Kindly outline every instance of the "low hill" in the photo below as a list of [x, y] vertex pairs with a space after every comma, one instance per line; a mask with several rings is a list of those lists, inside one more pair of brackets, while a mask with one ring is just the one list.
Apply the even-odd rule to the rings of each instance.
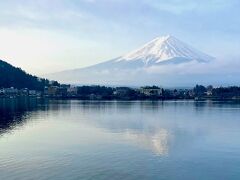
[[48, 86], [49, 84], [49, 80], [37, 77], [29, 74], [24, 71], [20, 68], [15, 67], [8, 63], [4, 61], [0, 60], [0, 88], [5, 88], [14, 87], [19, 89], [23, 88], [27, 88], [33, 90], [43, 90], [45, 86]]

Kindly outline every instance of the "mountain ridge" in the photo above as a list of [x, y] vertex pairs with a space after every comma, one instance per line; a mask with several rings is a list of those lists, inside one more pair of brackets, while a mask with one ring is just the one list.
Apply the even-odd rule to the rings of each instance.
[[41, 90], [41, 92], [44, 88], [44, 87], [49, 85], [49, 80], [35, 76], [29, 74], [22, 70], [21, 68], [15, 67], [5, 61], [1, 60], [0, 61], [0, 88], [8, 88], [12, 87], [20, 89], [23, 88], [27, 88], [31, 90]]
[[73, 71], [83, 70], [97, 68], [95, 69], [102, 70], [109, 68], [114, 69], [122, 69], [120, 70], [129, 69], [144, 68], [156, 65], [178, 64], [185, 63], [192, 61], [196, 61], [200, 63], [207, 63], [215, 59], [215, 58], [200, 51], [190, 46], [174, 37], [175, 36], [167, 35], [166, 36], [158, 37], [148, 42], [139, 48], [136, 49], [116, 58], [96, 64], [81, 68], [72, 69], [64, 71], [58, 72], [57, 73]]
[[155, 60], [155, 63], [160, 63], [173, 58], [180, 58], [178, 57], [189, 59], [194, 59], [200, 62], [208, 62], [214, 59], [214, 58], [198, 50], [170, 35], [159, 37], [158, 37], [149, 42], [145, 44], [141, 47], [128, 53], [125, 55], [120, 57], [117, 61], [125, 60], [128, 61], [140, 59], [144, 61], [145, 64], [148, 64], [149, 61]]
[[[142, 81], [148, 82], [151, 84], [154, 82], [166, 82], [163, 77], [167, 78], [171, 76], [163, 75], [163, 74], [169, 67], [172, 71], [172, 67], [177, 67], [174, 71], [178, 70], [179, 66], [183, 66], [187, 65], [190, 69], [192, 65], [201, 64], [206, 65], [214, 60], [215, 58], [200, 51], [183, 42], [172, 36], [168, 35], [162, 37], [158, 37], [140, 47], [121, 56], [110, 60], [86, 67], [82, 68], [78, 68], [74, 69], [51, 74], [46, 77], [50, 78], [55, 79], [61, 82], [67, 83], [82, 84], [86, 83], [91, 84], [126, 84], [133, 85]], [[154, 74], [149, 73], [149, 70], [152, 71], [152, 68], [157, 68], [157, 72], [161, 74], [162, 80], [156, 80], [160, 77], [158, 74]], [[176, 75], [172, 74], [171, 77], [171, 79]]]

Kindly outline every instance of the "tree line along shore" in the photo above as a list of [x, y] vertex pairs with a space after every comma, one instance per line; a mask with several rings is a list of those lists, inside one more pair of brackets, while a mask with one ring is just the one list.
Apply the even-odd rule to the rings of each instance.
[[13, 87], [7, 88], [0, 88], [0, 97], [3, 98], [23, 96], [39, 97], [63, 99], [70, 99], [93, 100], [157, 100], [186, 99], [203, 100], [207, 99], [218, 100], [240, 100], [240, 87], [235, 86], [227, 87], [218, 87], [197, 85], [193, 88], [171, 89], [163, 88], [156, 86], [146, 86], [137, 88], [125, 87], [111, 87], [94, 85], [90, 86], [74, 86], [56, 83], [55, 81], [47, 86], [42, 90], [38, 90], [25, 88], [19, 89]]

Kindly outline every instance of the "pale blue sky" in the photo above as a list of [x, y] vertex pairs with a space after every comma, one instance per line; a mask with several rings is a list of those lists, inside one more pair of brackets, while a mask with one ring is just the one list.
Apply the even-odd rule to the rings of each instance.
[[228, 57], [233, 58], [240, 57], [240, 0], [203, 0], [199, 1], [187, 0], [80, 0], [8, 0], [6, 1], [0, 1], [0, 59], [3, 59], [32, 73], [41, 74], [86, 66], [114, 58], [134, 49], [157, 36], [170, 34], [213, 56], [224, 58]]

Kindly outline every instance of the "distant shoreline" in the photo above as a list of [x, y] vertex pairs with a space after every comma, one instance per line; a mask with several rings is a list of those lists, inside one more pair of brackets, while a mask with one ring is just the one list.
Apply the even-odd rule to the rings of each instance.
[[234, 98], [228, 98], [224, 99], [220, 98], [189, 98], [185, 99], [181, 98], [170, 98], [160, 99], [162, 98], [155, 99], [151, 98], [137, 99], [138, 98], [134, 99], [114, 98], [109, 98], [103, 99], [105, 98], [99, 99], [93, 99], [78, 97], [50, 97], [26, 96], [0, 96], [0, 99], [22, 99], [22, 98], [26, 99], [30, 99], [49, 100], [73, 100], [90, 101], [94, 102], [99, 101], [133, 101], [131, 102], [138, 101], [191, 101], [200, 102], [210, 101], [229, 102], [240, 102], [240, 98], [232, 99]]

